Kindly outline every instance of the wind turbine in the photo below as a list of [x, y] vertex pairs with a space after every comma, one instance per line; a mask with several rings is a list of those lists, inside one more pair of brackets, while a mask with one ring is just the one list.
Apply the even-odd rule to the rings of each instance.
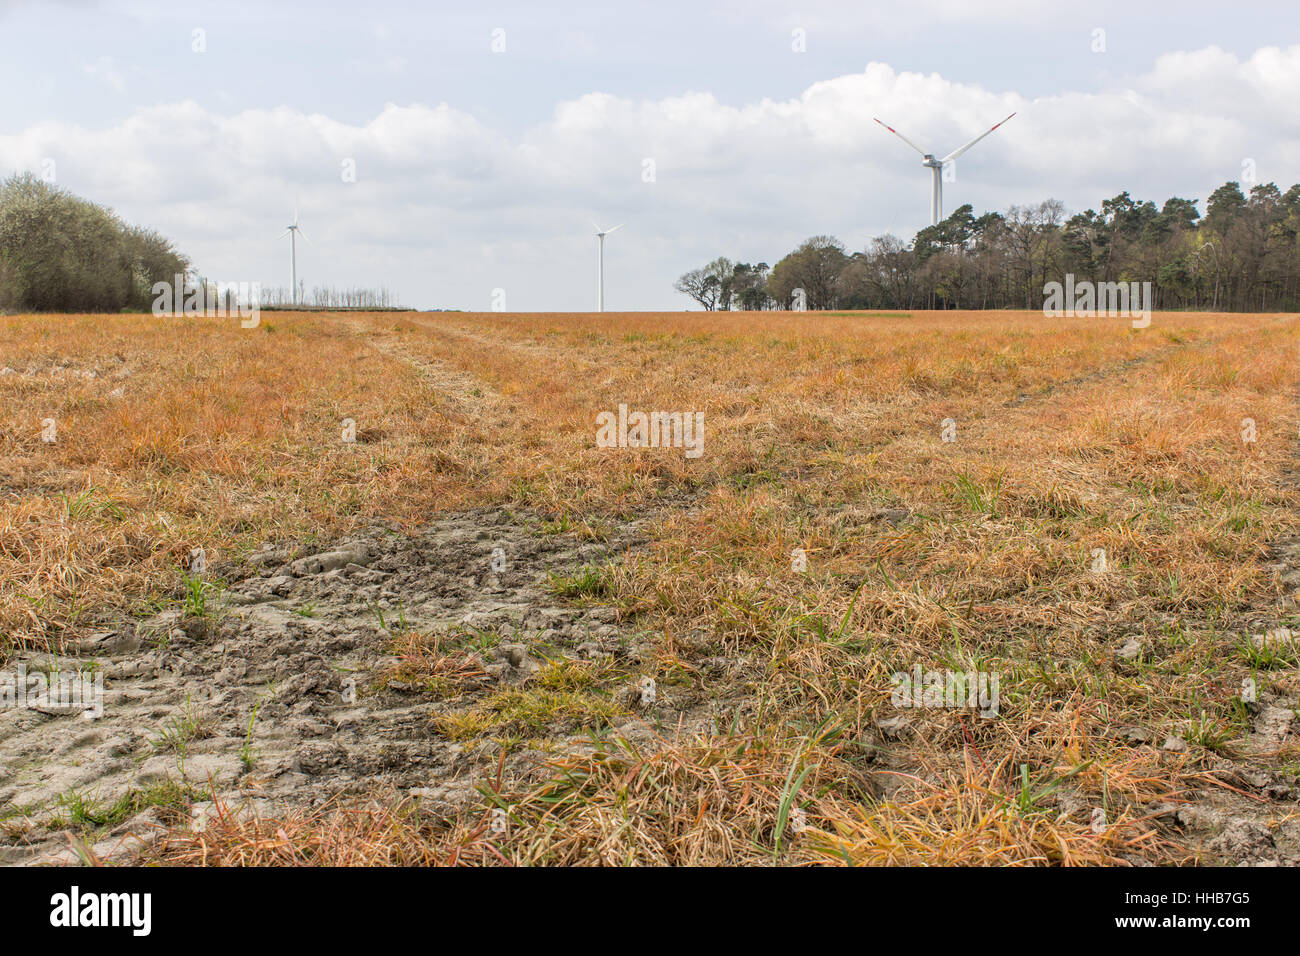
[[593, 221], [592, 225], [596, 228], [598, 240], [598, 312], [603, 312], [604, 308], [604, 243], [605, 237], [623, 226], [623, 223], [608, 229], [603, 230]]
[[299, 234], [310, 243], [309, 238], [302, 232], [298, 223], [298, 211], [295, 206], [294, 220], [278, 238], [290, 237], [291, 249], [291, 291], [292, 301], [294, 305], [298, 304], [298, 287], [296, 269], [296, 238]]
[[931, 169], [932, 176], [931, 209], [931, 225], [936, 225], [941, 221], [943, 212], [942, 191], [942, 170], [945, 165], [954, 160], [1017, 114], [1013, 113], [958, 149], [940, 159], [936, 159], [933, 154], [927, 153], [896, 130], [876, 118], [874, 121], [898, 137], [923, 156], [923, 165]]

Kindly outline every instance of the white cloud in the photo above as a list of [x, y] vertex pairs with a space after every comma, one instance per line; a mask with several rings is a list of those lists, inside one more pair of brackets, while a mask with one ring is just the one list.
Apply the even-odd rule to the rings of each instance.
[[[191, 101], [148, 107], [105, 129], [47, 122], [0, 139], [0, 167], [38, 169], [45, 156], [57, 159], [61, 184], [173, 237], [212, 277], [284, 282], [286, 252], [274, 240], [297, 204], [313, 244], [299, 251], [300, 272], [309, 284], [388, 284], [413, 305], [486, 309], [492, 288], [506, 287], [511, 309], [583, 309], [592, 306], [595, 250], [588, 220], [629, 223], [606, 247], [612, 308], [684, 308], [670, 284], [679, 272], [717, 254], [772, 261], [808, 235], [833, 232], [856, 248], [887, 228], [908, 237], [927, 220], [929, 179], [916, 154], [871, 122], [876, 115], [941, 156], [1015, 110], [1017, 117], [962, 158], [956, 182], [944, 186], [948, 210], [969, 201], [980, 211], [1055, 197], [1080, 210], [1124, 189], [1159, 202], [1174, 194], [1204, 199], [1214, 187], [1239, 175], [1243, 156], [1256, 159], [1261, 178], [1285, 187], [1300, 178], [1300, 122], [1291, 106], [1300, 82], [1300, 47], [1260, 49], [1243, 61], [1214, 47], [1163, 56], [1128, 88], [1034, 98], [872, 63], [864, 72], [813, 83], [798, 98], [731, 105], [703, 91], [644, 101], [595, 92], [558, 103], [549, 119], [511, 137], [454, 105], [386, 105], [369, 121], [354, 123], [283, 107], [222, 115]], [[357, 183], [343, 183], [341, 163], [355, 160]], [[655, 162], [656, 182], [642, 182], [643, 160]]]

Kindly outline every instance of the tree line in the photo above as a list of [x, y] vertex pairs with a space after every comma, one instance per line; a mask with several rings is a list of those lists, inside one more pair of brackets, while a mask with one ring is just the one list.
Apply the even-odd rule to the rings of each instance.
[[1195, 200], [1172, 197], [1162, 205], [1135, 199], [1126, 191], [1101, 203], [1101, 208], [1069, 216], [1062, 202], [1054, 200], [974, 217], [971, 205], [963, 205], [940, 223], [920, 230], [910, 244], [893, 235], [877, 236], [864, 251], [850, 252], [834, 236], [814, 236], [771, 266], [719, 258], [678, 278], [673, 287], [708, 310], [825, 309], [1042, 309], [1045, 284], [1071, 275], [1094, 282], [1151, 282], [1155, 308], [1221, 311], [1291, 311], [1300, 306], [1300, 183], [1283, 192], [1273, 183], [1254, 186], [1246, 194], [1237, 182], [1228, 182], [1210, 194], [1203, 217]]
[[260, 305], [264, 308], [300, 308], [376, 310], [402, 309], [397, 293], [385, 287], [371, 288], [339, 288], [319, 286], [308, 289], [302, 280], [296, 296], [290, 286], [264, 287], [260, 288]]
[[[235, 309], [238, 295], [196, 274], [189, 259], [158, 232], [124, 223], [113, 211], [79, 197], [27, 172], [0, 181], [0, 312], [86, 312], [151, 311], [156, 301], [155, 284], [162, 283], [173, 288], [166, 311], [181, 311], [184, 300], [192, 294], [202, 301]], [[388, 289], [314, 287], [301, 286], [295, 301], [302, 307], [391, 309], [400, 307], [397, 295]], [[247, 293], [245, 306], [292, 307], [296, 297], [288, 287], [259, 287]]]
[[112, 211], [71, 194], [27, 172], [0, 181], [0, 311], [98, 312], [149, 309], [153, 300], [152, 288], [157, 281], [172, 283], [174, 275], [186, 273], [191, 263], [164, 237], [152, 230], [127, 224]]

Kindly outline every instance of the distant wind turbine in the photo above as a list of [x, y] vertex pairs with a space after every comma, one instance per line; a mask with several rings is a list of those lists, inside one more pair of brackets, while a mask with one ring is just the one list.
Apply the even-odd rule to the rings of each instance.
[[942, 170], [945, 165], [960, 156], [981, 140], [1005, 123], [1016, 114], [1013, 113], [977, 137], [941, 159], [936, 159], [933, 154], [927, 153], [896, 130], [876, 118], [877, 123], [896, 136], [923, 156], [923, 165], [931, 169], [932, 176], [931, 209], [931, 225], [936, 225], [941, 221], [943, 214], [942, 187]]
[[294, 220], [278, 238], [289, 236], [291, 247], [291, 287], [292, 303], [296, 305], [299, 297], [296, 267], [296, 238], [300, 233], [304, 239], [310, 243], [309, 238], [302, 232], [298, 223], [298, 211], [295, 207]]
[[598, 306], [597, 311], [604, 312], [604, 243], [605, 237], [623, 226], [623, 223], [608, 229], [603, 230], [593, 222], [592, 224], [597, 230], [596, 234], [598, 238]]

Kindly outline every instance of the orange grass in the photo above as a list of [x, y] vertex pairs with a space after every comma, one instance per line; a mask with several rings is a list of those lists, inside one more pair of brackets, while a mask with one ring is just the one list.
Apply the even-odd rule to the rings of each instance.
[[[615, 765], [590, 755], [561, 758], [585, 779], [561, 814], [525, 781], [507, 782], [534, 835], [478, 854], [474, 862], [1101, 862], [1186, 859], [1146, 818], [1151, 801], [1177, 799], [1214, 756], [1197, 745], [1180, 761], [1118, 739], [1117, 728], [1140, 724], [1159, 736], [1209, 722], [1230, 742], [1246, 733], [1234, 691], [1253, 666], [1240, 649], [1251, 619], [1288, 620], [1293, 608], [1266, 560], [1268, 543], [1297, 535], [1296, 316], [1166, 313], [1136, 332], [1120, 319], [1047, 319], [1029, 312], [916, 313], [910, 316], [767, 314], [267, 314], [253, 331], [228, 321], [127, 316], [19, 316], [0, 319], [0, 387], [0, 632], [9, 647], [57, 648], [106, 618], [177, 598], [181, 558], [200, 544], [222, 565], [264, 540], [319, 542], [380, 520], [413, 527], [440, 511], [501, 503], [584, 520], [651, 515], [649, 547], [609, 574], [624, 617], [652, 635], [694, 695], [723, 699], [722, 722], [756, 743], [729, 757], [725, 740], [674, 742]], [[354, 816], [299, 816], [275, 849], [235, 822], [221, 845], [174, 836], [163, 855], [181, 862], [405, 861], [444, 862], [462, 837], [402, 828], [392, 851], [345, 853], [316, 830], [352, 833]], [[914, 713], [901, 739], [879, 740], [875, 722], [891, 715], [889, 674], [915, 665], [1001, 672], [1002, 716], [989, 722], [955, 710]], [[705, 412], [706, 453], [596, 448], [595, 415], [619, 407]], [[1046, 805], [1005, 812], [1023, 771], [1052, 780], [1087, 762], [1063, 787], [1123, 820], [1102, 840]], [[792, 754], [813, 771], [817, 834], [774, 857], [776, 810]], [[1114, 660], [1115, 643], [1137, 635], [1150, 652], [1132, 665]], [[366, 819], [365, 832], [397, 833], [391, 818]], [[358, 444], [340, 442], [343, 418], [357, 421]], [[735, 663], [722, 678], [701, 663], [721, 656]], [[57, 445], [40, 441], [45, 418], [57, 421]], [[792, 571], [792, 549], [807, 551], [808, 572]], [[1093, 549], [1106, 550], [1108, 570], [1092, 571]], [[1243, 418], [1255, 422], [1257, 441], [1242, 441]], [[956, 441], [941, 440], [942, 420], [955, 421]], [[834, 745], [816, 733], [836, 726]]]

